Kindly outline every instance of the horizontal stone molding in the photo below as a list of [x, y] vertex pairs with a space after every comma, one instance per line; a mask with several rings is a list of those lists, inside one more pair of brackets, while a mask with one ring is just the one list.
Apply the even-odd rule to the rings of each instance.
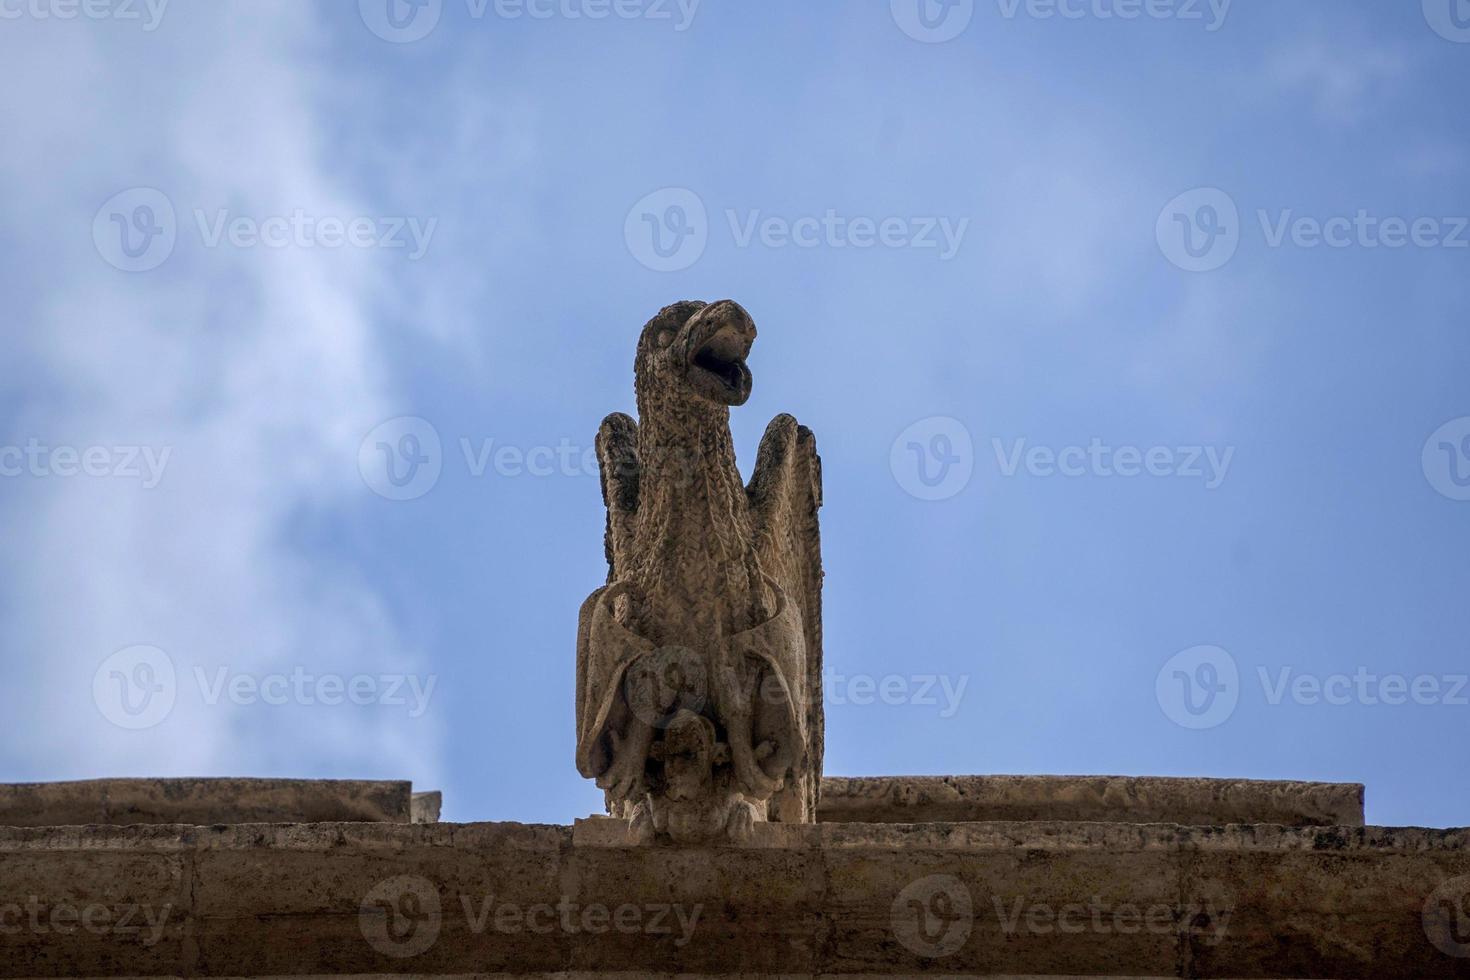
[[245, 778], [122, 778], [64, 782], [0, 784], [0, 826], [32, 827], [70, 825], [189, 824], [348, 822], [410, 823], [412, 787], [408, 781]]
[[1194, 778], [1092, 776], [895, 776], [887, 777], [824, 777], [818, 815], [822, 822], [912, 823], [982, 821], [1089, 821], [1135, 823], [1173, 823], [1196, 826], [1239, 824], [1280, 824], [1290, 826], [1360, 826], [1364, 825], [1363, 786], [1358, 784]]
[[1042, 822], [760, 825], [751, 844], [713, 847], [630, 846], [620, 822], [598, 817], [569, 827], [499, 823], [0, 828], [0, 977], [150, 976], [659, 975], [1282, 977], [1463, 977], [1470, 973], [1470, 923], [1453, 917], [1470, 909], [1470, 831], [1372, 827], [1188, 826]]

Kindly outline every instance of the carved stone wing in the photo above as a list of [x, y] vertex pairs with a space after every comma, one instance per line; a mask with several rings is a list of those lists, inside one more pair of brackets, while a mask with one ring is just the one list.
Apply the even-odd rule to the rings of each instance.
[[800, 614], [805, 645], [805, 683], [807, 750], [805, 785], [793, 788], [807, 821], [814, 822], [823, 760], [822, 644], [821, 593], [823, 575], [818, 517], [822, 499], [821, 464], [812, 432], [785, 413], [770, 422], [760, 446], [752, 478], [746, 489], [760, 558], [765, 571], [778, 581]]
[[624, 413], [609, 414], [600, 427], [595, 445], [600, 467], [602, 493], [607, 510], [605, 544], [608, 567], [608, 585], [595, 591], [583, 604], [579, 618], [577, 643], [576, 688], [577, 763], [584, 776], [599, 778], [612, 762], [612, 748], [604, 737], [617, 686], [625, 666], [620, 644], [597, 641], [613, 627], [599, 619], [612, 588], [629, 567], [631, 543], [639, 493], [638, 424]]
[[629, 562], [634, 520], [638, 508], [640, 472], [638, 453], [639, 432], [637, 422], [626, 414], [613, 413], [602, 422], [595, 443], [600, 469], [602, 494], [607, 511], [605, 547], [609, 567], [608, 584], [614, 583], [626, 570]]

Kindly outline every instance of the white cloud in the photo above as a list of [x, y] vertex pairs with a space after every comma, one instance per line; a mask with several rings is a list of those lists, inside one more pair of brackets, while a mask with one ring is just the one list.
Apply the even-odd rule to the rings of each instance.
[[[375, 213], [344, 190], [323, 150], [324, 121], [314, 116], [316, 27], [307, 4], [256, 0], [246, 16], [212, 5], [172, 6], [162, 29], [148, 34], [118, 23], [15, 21], [0, 36], [0, 60], [30, 83], [0, 90], [4, 226], [34, 231], [1, 277], [18, 311], [7, 344], [32, 372], [4, 382], [23, 412], [6, 420], [0, 443], [172, 447], [164, 480], [152, 491], [122, 477], [17, 477], [4, 480], [0, 655], [9, 684], [7, 730], [30, 736], [0, 748], [0, 764], [50, 778], [111, 774], [356, 774], [437, 782], [441, 726], [435, 706], [415, 720], [406, 707], [206, 704], [193, 668], [251, 674], [425, 674], [427, 669], [371, 589], [350, 569], [310, 555], [292, 539], [300, 515], [362, 499], [355, 454], [362, 435], [388, 414], [388, 378], [372, 336], [373, 256], [350, 250], [200, 248], [192, 209], [234, 208], [261, 216], [306, 211], [346, 217]], [[92, 212], [112, 194], [138, 184], [167, 192], [179, 214], [179, 247], [158, 271], [128, 275], [106, 265], [91, 243]], [[110, 653], [139, 642], [164, 648], [180, 670], [177, 706], [157, 728], [129, 733], [111, 725], [93, 703], [93, 672]]]
[[1374, 111], [1386, 98], [1392, 85], [1406, 73], [1410, 61], [1399, 47], [1367, 40], [1354, 41], [1339, 37], [1330, 40], [1318, 37], [1304, 40], [1275, 52], [1267, 66], [1267, 77], [1277, 87], [1288, 92], [1302, 93], [1311, 98], [1317, 111], [1331, 121], [1344, 124], [1356, 122]]

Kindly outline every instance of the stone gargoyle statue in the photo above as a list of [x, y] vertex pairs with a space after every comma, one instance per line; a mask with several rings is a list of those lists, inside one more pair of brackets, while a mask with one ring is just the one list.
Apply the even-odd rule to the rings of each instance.
[[750, 484], [741, 483], [729, 427], [729, 408], [746, 403], [753, 385], [746, 361], [756, 335], [754, 323], [743, 307], [729, 300], [708, 304], [689, 300], [666, 307], [642, 329], [634, 362], [638, 421], [617, 412], [603, 420], [596, 442], [607, 521], [605, 539], [609, 578], [580, 607], [577, 655], [577, 767], [605, 791], [608, 812], [629, 821], [630, 837], [641, 844], [663, 838], [681, 843], [746, 840], [757, 821], [814, 823], [823, 753], [820, 547], [817, 512], [822, 500], [820, 462], [812, 433], [788, 415], [777, 416], [765, 431]]

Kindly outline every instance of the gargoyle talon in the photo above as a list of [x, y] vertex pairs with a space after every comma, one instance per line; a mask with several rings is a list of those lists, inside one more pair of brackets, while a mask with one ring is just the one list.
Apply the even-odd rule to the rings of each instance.
[[596, 785], [607, 792], [612, 799], [619, 800], [632, 799], [645, 794], [645, 770], [653, 734], [651, 728], [635, 719], [629, 723], [628, 735], [624, 736], [611, 729], [608, 733], [612, 748], [612, 761], [607, 770], [597, 778]]
[[629, 837], [634, 843], [645, 844], [650, 842], [655, 838], [656, 830], [652, 810], [649, 802], [646, 798], [635, 805], [629, 824]]
[[747, 843], [754, 835], [754, 825], [758, 816], [755, 806], [744, 800], [735, 803], [731, 809], [726, 823], [726, 834], [729, 840], [736, 843]]
[[731, 744], [733, 766], [738, 782], [746, 795], [759, 799], [766, 799], [780, 787], [782, 780], [769, 778], [758, 764], [747, 737]]

